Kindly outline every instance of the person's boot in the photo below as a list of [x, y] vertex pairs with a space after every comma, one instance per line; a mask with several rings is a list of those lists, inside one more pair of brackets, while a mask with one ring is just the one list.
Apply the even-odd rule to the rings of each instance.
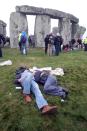
[[32, 100], [30, 96], [29, 95], [25, 95], [24, 98], [25, 102], [30, 103]]
[[42, 114], [52, 114], [57, 112], [57, 106], [51, 106], [47, 105], [43, 107], [41, 115]]

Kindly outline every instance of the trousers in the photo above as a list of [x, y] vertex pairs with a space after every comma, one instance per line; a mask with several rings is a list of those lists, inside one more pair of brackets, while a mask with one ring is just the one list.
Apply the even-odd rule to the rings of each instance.
[[56, 96], [60, 96], [61, 98], [65, 98], [66, 96], [67, 91], [68, 93], [67, 89], [66, 89], [62, 87], [57, 85], [57, 80], [55, 76], [51, 75], [49, 75], [45, 83], [44, 87], [44, 91], [47, 95], [48, 94]]
[[32, 73], [29, 73], [29, 72], [25, 75], [26, 74], [22, 74], [26, 76], [22, 82], [21, 83], [23, 87], [23, 94], [30, 94], [31, 90], [32, 92], [33, 93], [35, 97], [36, 103], [39, 109], [40, 109], [45, 106], [48, 105], [47, 101], [46, 101], [41, 92], [37, 83], [35, 82], [33, 76], [32, 78]]

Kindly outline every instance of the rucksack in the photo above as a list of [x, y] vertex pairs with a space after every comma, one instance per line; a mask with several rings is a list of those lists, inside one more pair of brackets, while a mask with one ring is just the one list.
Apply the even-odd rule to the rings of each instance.
[[22, 35], [21, 35], [20, 42], [22, 43], [26, 43], [26, 39], [27, 41], [26, 36]]
[[27, 35], [25, 31], [22, 31], [20, 38], [20, 42], [22, 43], [26, 43], [27, 39]]

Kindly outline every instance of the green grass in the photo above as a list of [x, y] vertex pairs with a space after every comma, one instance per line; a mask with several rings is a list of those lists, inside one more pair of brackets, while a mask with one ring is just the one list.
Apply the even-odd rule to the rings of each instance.
[[[14, 49], [4, 48], [3, 51], [3, 58], [0, 58], [0, 61], [7, 60], [9, 59], [12, 60], [12, 64], [13, 65], [0, 67], [0, 131], [87, 131], [87, 52], [81, 51], [73, 51], [65, 53], [60, 53], [60, 55], [58, 56], [52, 56], [50, 57], [45, 55], [43, 49], [30, 49], [30, 50], [27, 56], [22, 56], [19, 51], [20, 50]], [[19, 91], [15, 89], [15, 85], [13, 83], [15, 75], [15, 70], [20, 66], [22, 66], [25, 65], [32, 68], [33, 66], [42, 67], [50, 66], [53, 68], [60, 67], [64, 69], [65, 74], [61, 78], [61, 76], [57, 77], [58, 80], [61, 85], [62, 86], [67, 87], [69, 90], [69, 96], [66, 102], [64, 103], [60, 103], [60, 98], [56, 96], [45, 95], [43, 91], [42, 87], [40, 87], [44, 96], [47, 100], [49, 104], [56, 105], [57, 105], [58, 109], [58, 113], [56, 115], [50, 116], [42, 116], [38, 110], [36, 104], [35, 105], [35, 100], [34, 98], [30, 104], [25, 104], [25, 103], [21, 94], [20, 91]]]

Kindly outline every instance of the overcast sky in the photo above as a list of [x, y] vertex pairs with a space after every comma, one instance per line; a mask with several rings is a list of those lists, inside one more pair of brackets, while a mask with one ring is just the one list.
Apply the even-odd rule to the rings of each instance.
[[[87, 0], [1, 0], [0, 5], [0, 20], [4, 21], [7, 25], [6, 29], [7, 31], [7, 35], [9, 35], [9, 20], [11, 12], [14, 12], [15, 11], [15, 7], [18, 5], [26, 5], [40, 7], [46, 8], [55, 9], [68, 13], [72, 14], [78, 18], [79, 18], [79, 25], [82, 26], [86, 27], [87, 29]], [[31, 18], [29, 21], [30, 16], [29, 18], [28, 16], [28, 26], [30, 26], [29, 31], [30, 34], [32, 34], [34, 26], [34, 19], [36, 18], [32, 17]], [[52, 21], [52, 26], [55, 26], [56, 24], [55, 20], [53, 23]], [[85, 34], [87, 34], [86, 32]]]

